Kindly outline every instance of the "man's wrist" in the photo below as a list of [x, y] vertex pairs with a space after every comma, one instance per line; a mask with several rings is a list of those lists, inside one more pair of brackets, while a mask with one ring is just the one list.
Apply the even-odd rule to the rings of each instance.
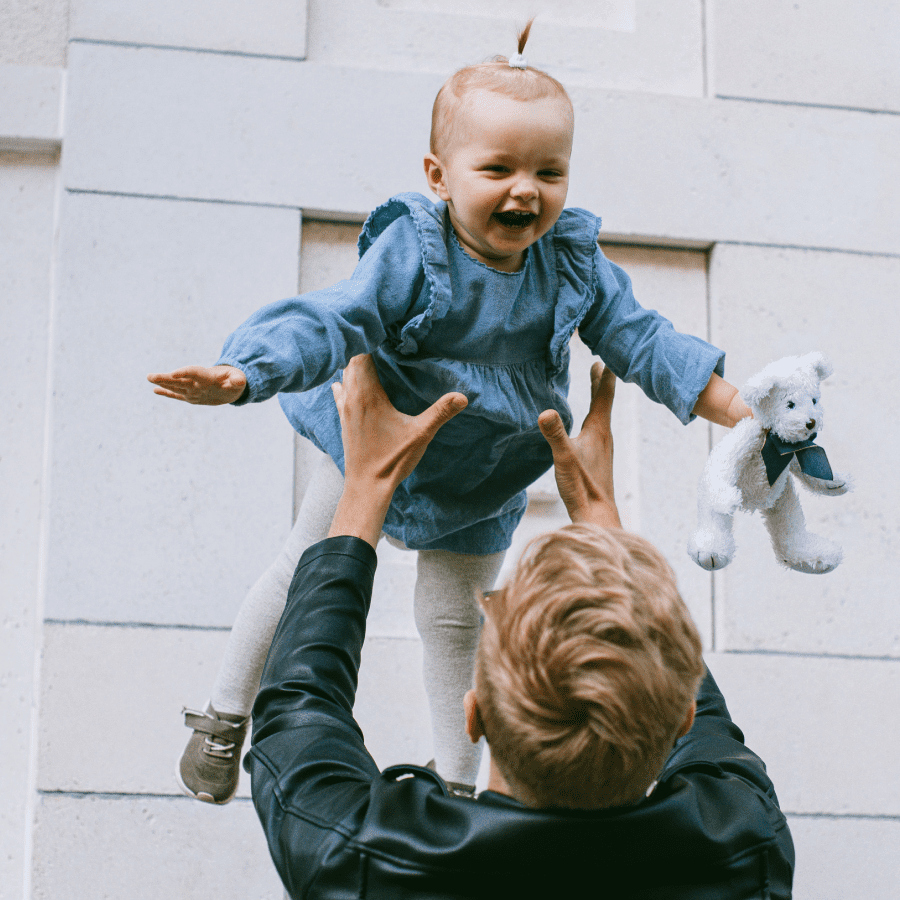
[[334, 516], [328, 537], [346, 535], [358, 537], [375, 547], [378, 541], [393, 494], [393, 489], [382, 482], [361, 483], [347, 480]]

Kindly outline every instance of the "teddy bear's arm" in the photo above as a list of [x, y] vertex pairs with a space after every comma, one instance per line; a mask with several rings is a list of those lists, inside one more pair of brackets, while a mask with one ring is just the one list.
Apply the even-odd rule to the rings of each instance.
[[738, 478], [751, 454], [755, 452], [758, 441], [759, 425], [752, 419], [746, 418], [740, 422], [713, 448], [708, 459], [704, 474], [711, 506], [715, 512], [725, 515], [731, 515], [742, 506], [743, 500], [738, 484]]
[[844, 494], [852, 489], [852, 479], [848, 473], [834, 473], [833, 479], [827, 480], [812, 477], [801, 472], [796, 458], [791, 461], [791, 471], [808, 490], [814, 493], [830, 496], [836, 496]]

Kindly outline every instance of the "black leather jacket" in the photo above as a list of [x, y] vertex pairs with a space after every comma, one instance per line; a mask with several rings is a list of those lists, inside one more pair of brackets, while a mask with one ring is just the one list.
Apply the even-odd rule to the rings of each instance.
[[711, 675], [702, 683], [694, 727], [677, 743], [651, 796], [635, 806], [596, 811], [536, 810], [488, 790], [475, 800], [449, 795], [438, 775], [418, 766], [394, 767], [379, 773], [352, 713], [376, 557], [370, 545], [353, 537], [336, 537], [309, 548], [298, 564], [285, 610], [271, 648], [254, 710], [252, 748], [243, 763], [252, 777], [252, 795], [277, 869], [292, 898], [542, 898], [574, 897], [714, 900], [790, 897], [794, 855], [790, 833], [762, 761], [747, 748]]

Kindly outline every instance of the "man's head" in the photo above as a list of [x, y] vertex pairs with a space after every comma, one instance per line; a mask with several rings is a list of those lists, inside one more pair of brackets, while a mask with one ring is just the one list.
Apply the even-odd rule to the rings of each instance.
[[704, 670], [700, 638], [677, 588], [671, 568], [649, 542], [627, 532], [588, 525], [571, 525], [532, 541], [507, 584], [484, 601], [485, 621], [476, 662], [474, 700], [468, 703], [469, 728], [486, 735], [494, 762], [516, 799], [537, 807], [599, 808], [638, 801], [657, 777], [677, 737], [686, 732], [692, 722], [695, 695]]

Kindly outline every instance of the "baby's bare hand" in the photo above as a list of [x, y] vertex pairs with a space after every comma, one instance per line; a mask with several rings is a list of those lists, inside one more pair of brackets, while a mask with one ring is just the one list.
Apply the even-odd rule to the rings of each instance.
[[242, 371], [232, 366], [223, 365], [211, 367], [190, 366], [179, 369], [167, 374], [150, 374], [147, 379], [155, 385], [154, 393], [173, 399], [200, 405], [220, 405], [233, 402], [241, 397], [246, 387], [247, 382], [246, 377]]

